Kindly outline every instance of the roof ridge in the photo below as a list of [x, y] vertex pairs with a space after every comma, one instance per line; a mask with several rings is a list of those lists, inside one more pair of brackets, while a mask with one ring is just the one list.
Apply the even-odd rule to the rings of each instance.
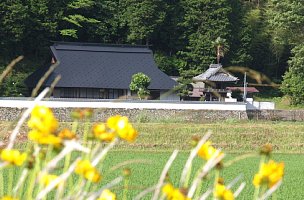
[[59, 45], [63, 45], [80, 46], [95, 46], [112, 47], [123, 47], [140, 48], [148, 48], [152, 46], [153, 45], [140, 45], [128, 44], [124, 44], [102, 43], [98, 43], [82, 42], [74, 42], [58, 41], [50, 41], [55, 44], [52, 45], [54, 46]]

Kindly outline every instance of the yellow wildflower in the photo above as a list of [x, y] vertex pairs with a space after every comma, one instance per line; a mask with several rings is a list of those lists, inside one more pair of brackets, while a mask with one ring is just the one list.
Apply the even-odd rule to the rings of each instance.
[[203, 144], [200, 148], [198, 152], [198, 155], [202, 158], [206, 160], [209, 160], [211, 157], [212, 159], [212, 157], [216, 151], [216, 150], [212, 145], [211, 147], [211, 143], [212, 142], [208, 141], [207, 142]]
[[103, 190], [103, 191], [100, 196], [97, 200], [116, 200], [116, 194], [115, 194], [108, 189], [107, 189]]
[[60, 147], [62, 143], [62, 139], [61, 138], [56, 136], [52, 134], [44, 134], [38, 131], [34, 130], [33, 130], [29, 132], [28, 137], [31, 140], [43, 145], [54, 145], [56, 147]]
[[109, 128], [115, 131], [119, 136], [121, 138], [129, 142], [133, 142], [136, 138], [138, 134], [138, 133], [129, 122], [127, 117], [117, 115], [112, 117], [111, 117], [107, 120], [107, 124]]
[[[41, 181], [42, 185], [46, 187], [53, 181], [57, 178], [59, 177], [57, 175], [49, 174], [44, 174], [41, 178], [40, 183]], [[59, 183], [55, 186], [57, 187], [61, 184], [63, 183]]]
[[66, 139], [69, 140], [74, 139], [76, 138], [76, 134], [70, 131], [70, 130], [66, 128], [64, 129], [58, 133], [58, 137], [62, 139]]
[[84, 161], [79, 161], [75, 169], [75, 173], [80, 175], [87, 179], [88, 180], [95, 183], [100, 181], [101, 180], [101, 176], [97, 170], [97, 169], [93, 167], [89, 160], [82, 160]]
[[116, 115], [116, 116], [109, 117], [107, 121], [107, 125], [110, 129], [117, 130], [118, 121], [122, 118], [121, 117], [120, 115]]
[[94, 168], [93, 168], [89, 170], [84, 173], [84, 177], [88, 180], [92, 182], [96, 183], [100, 181], [101, 177], [98, 171]]
[[18, 199], [13, 197], [7, 196], [3, 196], [5, 197], [0, 198], [0, 200], [18, 200]]
[[168, 183], [163, 186], [162, 191], [166, 196], [168, 200], [191, 200], [191, 199], [186, 197], [186, 196], [180, 189], [176, 188], [174, 188], [172, 184]]
[[115, 137], [115, 133], [113, 132], [107, 132], [106, 125], [101, 123], [97, 124], [96, 123], [93, 127], [93, 132], [95, 137], [102, 141], [111, 142]]
[[131, 124], [128, 124], [125, 128], [118, 130], [118, 135], [123, 139], [129, 142], [133, 142], [136, 138], [138, 134], [138, 132], [133, 128]]
[[11, 149], [13, 150], [5, 149], [3, 150], [2, 150], [1, 154], [1, 158], [2, 160], [7, 162], [13, 165], [20, 166], [24, 163], [27, 157], [27, 154], [25, 153], [21, 153], [17, 150]]
[[271, 159], [268, 163], [264, 163], [261, 167], [260, 171], [254, 176], [253, 184], [257, 187], [261, 186], [259, 185], [268, 184], [266, 185], [270, 188], [280, 181], [282, 178], [284, 174], [284, 163], [277, 163], [272, 160]]
[[32, 129], [37, 130], [42, 133], [47, 134], [55, 132], [58, 127], [58, 122], [56, 118], [55, 118], [51, 109], [44, 106], [36, 106], [32, 111], [30, 120], [28, 122], [28, 126]]
[[172, 184], [168, 183], [166, 184], [162, 187], [162, 192], [168, 196], [172, 196], [170, 195], [173, 194], [174, 188]]
[[223, 200], [233, 200], [234, 198], [234, 196], [231, 190], [227, 189], [223, 184], [219, 183], [217, 183], [215, 187], [214, 195], [216, 199]]

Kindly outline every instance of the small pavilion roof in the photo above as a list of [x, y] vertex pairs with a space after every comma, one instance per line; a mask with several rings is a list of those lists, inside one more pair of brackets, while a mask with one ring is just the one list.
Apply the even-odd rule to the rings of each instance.
[[232, 75], [225, 70], [223, 68], [221, 64], [211, 64], [208, 70], [201, 74], [193, 78], [193, 81], [196, 82], [212, 81], [213, 82], [235, 82], [239, 80], [238, 78]]

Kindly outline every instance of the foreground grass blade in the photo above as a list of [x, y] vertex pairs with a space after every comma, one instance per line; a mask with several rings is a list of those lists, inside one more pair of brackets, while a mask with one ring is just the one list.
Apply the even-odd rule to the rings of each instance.
[[196, 147], [192, 150], [183, 170], [182, 173], [180, 180], [180, 186], [182, 187], [184, 184], [186, 180], [186, 177], [189, 171], [192, 164], [193, 159], [196, 157], [197, 153], [201, 147], [208, 139], [211, 135], [211, 133], [209, 130], [208, 133], [205, 135], [204, 136], [199, 142]]
[[161, 174], [161, 176], [158, 183], [154, 194], [152, 198], [152, 200], [157, 200], [160, 192], [161, 185], [163, 185], [165, 179], [169, 169], [170, 169], [170, 167], [175, 159], [178, 153], [178, 150], [175, 150], [170, 157], [165, 166]]

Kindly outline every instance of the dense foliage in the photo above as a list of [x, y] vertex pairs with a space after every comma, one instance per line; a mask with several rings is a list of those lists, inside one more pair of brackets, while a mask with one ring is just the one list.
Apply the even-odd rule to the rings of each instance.
[[289, 95], [291, 98], [293, 104], [299, 104], [304, 102], [304, 78], [303, 80], [304, 74], [304, 45], [302, 44], [293, 49], [292, 51], [294, 55], [290, 61], [289, 64], [289, 69], [284, 76], [284, 80], [281, 88], [284, 93]]
[[65, 41], [111, 43], [125, 43], [149, 45], [153, 49], [157, 63], [161, 69], [168, 74], [178, 76], [189, 70], [201, 73], [207, 68], [209, 64], [217, 62], [217, 52], [219, 46], [216, 42], [217, 38], [221, 38], [226, 43], [219, 45], [227, 50], [221, 52], [220, 62], [227, 66], [231, 65], [248, 67], [261, 72], [279, 83], [288, 68], [288, 61], [291, 56], [291, 52], [304, 38], [303, 30], [304, 22], [304, 4], [302, 0], [219, 0], [215, 1], [207, 0], [71, 0], [64, 1], [38, 0], [3, 0], [0, 4], [0, 67], [4, 67], [7, 63], [18, 55], [25, 55], [24, 65], [28, 67], [16, 71], [27, 74], [43, 64], [43, 62], [49, 62], [49, 47], [53, 41]]
[[150, 84], [151, 80], [148, 76], [143, 73], [137, 73], [132, 76], [131, 82], [129, 87], [131, 91], [135, 91], [140, 99], [142, 99], [146, 96], [150, 94], [148, 88], [148, 87]]

